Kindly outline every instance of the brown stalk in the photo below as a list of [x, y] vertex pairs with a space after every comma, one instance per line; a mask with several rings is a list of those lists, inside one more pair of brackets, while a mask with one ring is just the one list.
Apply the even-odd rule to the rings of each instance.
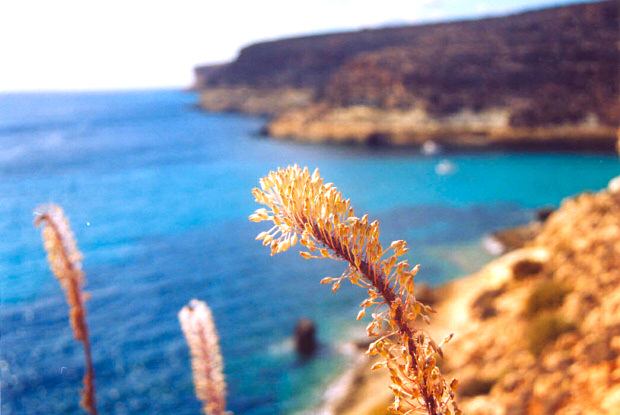
[[42, 235], [45, 248], [48, 254], [48, 259], [51, 268], [66, 294], [68, 304], [70, 308], [70, 321], [76, 340], [82, 342], [84, 349], [86, 371], [83, 380], [84, 388], [81, 392], [80, 404], [89, 415], [97, 415], [94, 380], [95, 375], [92, 360], [91, 348], [84, 304], [87, 299], [87, 294], [81, 291], [84, 283], [84, 274], [81, 269], [81, 255], [77, 248], [68, 220], [59, 206], [51, 204], [37, 209], [39, 213], [35, 220], [35, 226], [43, 225]]
[[[323, 243], [335, 252], [337, 256], [348, 262], [358, 269], [361, 274], [364, 275], [377, 290], [389, 308], [395, 310], [393, 319], [397, 326], [400, 333], [406, 335], [407, 339], [407, 351], [411, 355], [413, 364], [417, 366], [418, 358], [417, 350], [413, 340], [416, 334], [414, 330], [403, 319], [404, 311], [400, 305], [395, 302], [397, 296], [388, 284], [386, 275], [381, 271], [377, 270], [376, 266], [363, 258], [358, 268], [356, 264], [355, 258], [349, 249], [346, 249], [336, 236], [331, 233], [327, 234], [321, 229], [315, 221], [309, 224], [313, 229], [316, 235], [320, 235], [319, 241]], [[427, 412], [431, 415], [439, 415], [438, 411], [439, 405], [436, 399], [428, 389], [428, 382], [425, 382], [420, 388]], [[420, 371], [420, 367], [415, 367], [415, 371]]]

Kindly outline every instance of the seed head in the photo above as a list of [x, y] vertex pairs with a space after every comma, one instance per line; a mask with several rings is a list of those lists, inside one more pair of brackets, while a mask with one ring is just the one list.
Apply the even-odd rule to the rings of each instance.
[[190, 349], [193, 375], [196, 395], [203, 403], [203, 410], [208, 415], [222, 415], [226, 413], [226, 385], [223, 373], [223, 361], [220, 353], [219, 342], [211, 311], [205, 302], [199, 301], [194, 299], [179, 312], [180, 323]]
[[431, 415], [444, 414], [460, 414], [450, 386], [444, 381], [434, 357], [441, 351], [426, 332], [414, 326], [418, 316], [427, 323], [432, 309], [414, 299], [414, 277], [418, 269], [399, 259], [408, 251], [406, 241], [394, 241], [387, 250], [379, 242], [379, 221], [370, 222], [367, 215], [360, 218], [355, 215], [349, 199], [344, 199], [333, 183], [324, 184], [317, 168], [311, 175], [306, 167], [302, 169], [295, 165], [272, 172], [260, 180], [261, 189], [255, 188], [253, 194], [257, 202], [268, 207], [259, 209], [249, 219], [256, 222], [271, 221], [275, 226], [259, 235], [265, 245], [270, 245], [271, 255], [288, 250], [294, 237], [308, 250], [299, 252], [305, 258], [330, 258], [348, 263], [344, 272], [339, 278], [324, 278], [321, 283], [333, 283], [332, 292], [339, 288], [342, 280], [347, 279], [354, 284], [367, 289], [369, 296], [362, 304], [358, 319], [363, 319], [367, 307], [375, 306], [371, 322], [367, 328], [368, 336], [381, 337], [370, 345], [367, 354], [378, 354], [385, 360], [374, 368], [386, 367], [390, 374], [395, 400], [390, 410], [398, 414], [426, 413]]

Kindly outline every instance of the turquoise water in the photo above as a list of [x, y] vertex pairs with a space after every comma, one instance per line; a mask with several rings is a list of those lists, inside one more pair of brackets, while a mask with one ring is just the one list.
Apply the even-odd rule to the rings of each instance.
[[[348, 362], [339, 345], [366, 324], [355, 325], [356, 310], [364, 292], [345, 285], [336, 295], [317, 283], [323, 276], [340, 274], [342, 265], [325, 261], [305, 261], [293, 252], [272, 257], [253, 237], [265, 227], [246, 220], [256, 207], [250, 191], [269, 170], [293, 163], [318, 168], [350, 198], [357, 211], [380, 220], [383, 242], [404, 238], [411, 242], [410, 262], [423, 264], [418, 278], [434, 284], [474, 271], [487, 257], [478, 245], [483, 235], [502, 227], [524, 223], [532, 218], [536, 207], [559, 204], [564, 197], [587, 189], [598, 190], [620, 172], [618, 158], [604, 155], [487, 153], [424, 156], [415, 151], [342, 146], [317, 146], [268, 140], [256, 135], [265, 120], [234, 115], [205, 114], [194, 109], [195, 96], [175, 91], [86, 94], [16, 94], [0, 96], [0, 180], [1, 372], [3, 414], [76, 414], [83, 363], [81, 347], [74, 342], [68, 325], [63, 293], [48, 270], [38, 231], [32, 227], [33, 211], [38, 204], [53, 201], [64, 207], [85, 257], [84, 266], [92, 299], [88, 303], [101, 414], [198, 414], [201, 407], [194, 397], [187, 349], [175, 315], [193, 297], [210, 303], [220, 333], [229, 389], [229, 409], [238, 414], [290, 414], [317, 403], [325, 386]], [[297, 319], [305, 316], [317, 321], [322, 347], [318, 359], [299, 361], [289, 343]]]

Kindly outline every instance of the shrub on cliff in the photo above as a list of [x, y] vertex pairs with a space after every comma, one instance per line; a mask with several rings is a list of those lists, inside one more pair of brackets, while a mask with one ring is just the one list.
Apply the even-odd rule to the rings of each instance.
[[497, 315], [497, 310], [495, 306], [495, 300], [501, 295], [505, 292], [505, 287], [500, 287], [502, 288], [487, 290], [480, 294], [472, 304], [472, 311], [475, 316], [480, 319], [483, 320], [493, 317]]
[[540, 313], [544, 311], [557, 309], [562, 306], [565, 298], [569, 291], [565, 286], [552, 280], [547, 280], [537, 285], [530, 294], [526, 302], [525, 311], [525, 315], [531, 318], [536, 316]]
[[540, 356], [544, 349], [549, 345], [555, 342], [561, 335], [576, 330], [576, 324], [567, 321], [560, 316], [550, 312], [546, 312], [541, 314], [531, 322], [527, 332], [528, 346], [531, 353], [536, 357]]

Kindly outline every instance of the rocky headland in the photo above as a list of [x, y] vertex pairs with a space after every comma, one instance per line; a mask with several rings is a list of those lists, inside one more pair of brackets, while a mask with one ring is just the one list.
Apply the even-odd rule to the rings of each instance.
[[[474, 275], [419, 294], [437, 310], [428, 329], [436, 340], [455, 332], [454, 340], [444, 348], [445, 359], [441, 368], [448, 379], [459, 378], [458, 401], [464, 413], [474, 415], [617, 414], [620, 407], [620, 177], [611, 182], [609, 188], [597, 193], [585, 193], [567, 200], [543, 223], [533, 240], [499, 258]], [[324, 414], [355, 415], [385, 414], [390, 398], [387, 374], [369, 369], [370, 362], [365, 361], [349, 373], [348, 391], [329, 403]]]
[[265, 130], [271, 137], [301, 140], [401, 144], [419, 144], [429, 140], [456, 147], [548, 148], [614, 150], [620, 115], [619, 28], [620, 0], [607, 1], [551, 8], [512, 15], [474, 20], [366, 30], [285, 39], [254, 44], [242, 49], [237, 58], [228, 64], [196, 68], [196, 89], [200, 91], [200, 106], [209, 111], [236, 111], [253, 114], [269, 115], [271, 119]]

